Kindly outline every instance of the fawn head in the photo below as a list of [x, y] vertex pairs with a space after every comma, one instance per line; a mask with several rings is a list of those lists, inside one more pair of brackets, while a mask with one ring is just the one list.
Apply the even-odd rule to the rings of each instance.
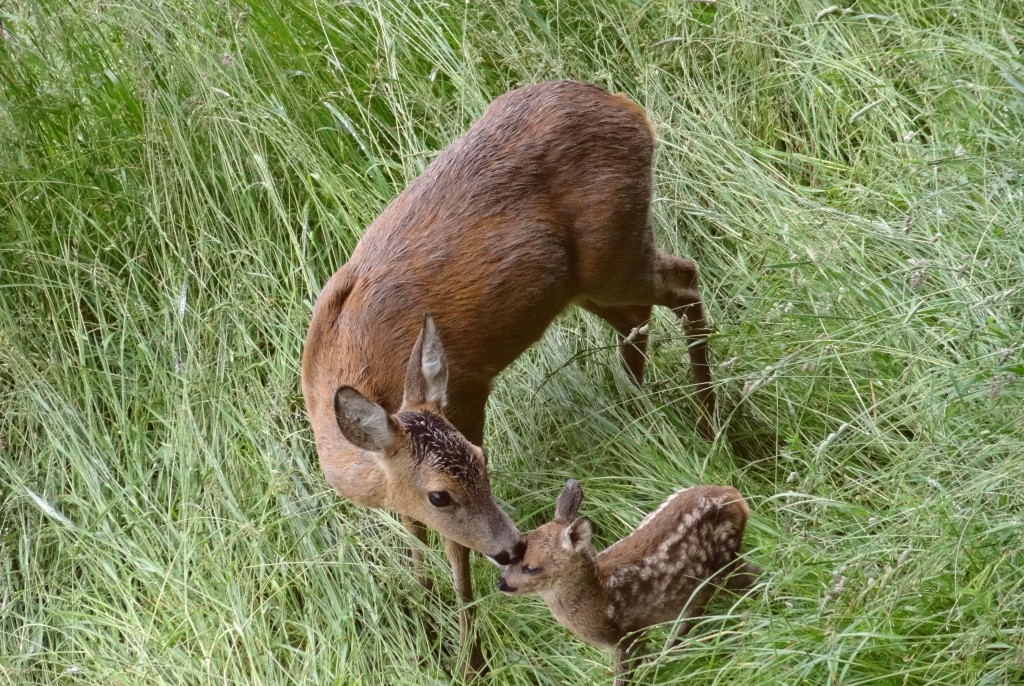
[[582, 564], [593, 562], [595, 554], [592, 544], [593, 527], [588, 518], [576, 518], [583, 496], [583, 492], [578, 482], [570, 478], [557, 500], [554, 520], [543, 525], [529, 534], [526, 539], [526, 550], [520, 562], [507, 567], [498, 580], [497, 588], [506, 594], [532, 595], [539, 594], [554, 587]]
[[444, 350], [433, 320], [425, 314], [421, 331], [412, 351], [406, 373], [403, 402], [398, 412], [392, 415], [350, 386], [339, 387], [334, 398], [335, 415], [342, 434], [353, 445], [374, 455], [388, 478], [390, 494], [389, 508], [420, 521], [444, 537], [486, 555], [502, 566], [520, 560], [524, 547], [523, 538], [511, 520], [496, 503], [490, 488], [485, 454], [480, 447], [472, 444], [444, 417], [448, 372]]

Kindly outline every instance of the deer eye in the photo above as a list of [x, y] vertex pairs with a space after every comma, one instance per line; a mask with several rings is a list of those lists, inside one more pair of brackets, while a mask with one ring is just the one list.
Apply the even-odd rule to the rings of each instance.
[[436, 507], [445, 507], [451, 504], [452, 501], [450, 495], [444, 491], [436, 491], [428, 493], [428, 498], [431, 504]]
[[531, 575], [535, 575], [541, 572], [543, 568], [537, 567], [531, 567], [525, 564], [521, 566], [524, 574]]

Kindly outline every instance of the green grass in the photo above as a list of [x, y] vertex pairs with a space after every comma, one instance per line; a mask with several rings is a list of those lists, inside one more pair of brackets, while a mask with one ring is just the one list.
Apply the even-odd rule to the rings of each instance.
[[[734, 483], [751, 501], [750, 556], [770, 574], [752, 598], [716, 603], [684, 647], [665, 652], [655, 640], [641, 683], [734, 684], [1012, 684], [1024, 679], [1024, 22], [1015, 0], [849, 2], [828, 12], [824, 0], [681, 2], [332, 2], [301, 0], [103, 2], [13, 1], [0, 6], [0, 632], [0, 684], [436, 684], [452, 682], [454, 658], [427, 642], [424, 625], [436, 621], [449, 645], [458, 634], [444, 557], [435, 545], [427, 559], [438, 586], [427, 594], [411, 578], [402, 528], [388, 515], [355, 508], [331, 494], [317, 466], [298, 388], [300, 351], [314, 296], [384, 205], [499, 94], [526, 81], [575, 76], [630, 94], [658, 126], [655, 215], [661, 244], [700, 263], [724, 416], [745, 445], [706, 444], [697, 437], [685, 347], [671, 318], [659, 313], [647, 387], [637, 392], [618, 367], [611, 331], [584, 313], [568, 313], [498, 381], [490, 403], [487, 437], [496, 492], [524, 531], [545, 520], [566, 476], [581, 480], [602, 546], [626, 532], [671, 491], [692, 483]], [[609, 682], [609, 660], [555, 625], [540, 602], [498, 596], [493, 567], [475, 559], [479, 625], [496, 685]]]

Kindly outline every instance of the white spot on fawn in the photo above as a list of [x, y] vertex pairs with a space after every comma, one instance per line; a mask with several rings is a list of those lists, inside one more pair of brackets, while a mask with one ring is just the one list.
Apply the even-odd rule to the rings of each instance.
[[678, 491], [671, 496], [656, 509], [645, 517], [635, 529], [634, 533], [639, 531], [651, 522], [655, 518], [684, 491]]

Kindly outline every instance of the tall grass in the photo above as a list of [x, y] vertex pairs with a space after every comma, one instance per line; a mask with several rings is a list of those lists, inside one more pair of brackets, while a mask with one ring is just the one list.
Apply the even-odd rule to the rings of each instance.
[[[715, 381], [735, 444], [698, 439], [684, 344], [668, 315], [658, 314], [647, 387], [636, 391], [618, 367], [611, 332], [588, 315], [569, 313], [495, 385], [487, 432], [495, 490], [525, 531], [545, 519], [566, 476], [580, 479], [603, 545], [622, 535], [675, 488], [698, 482], [735, 484], [751, 501], [750, 557], [770, 573], [754, 598], [719, 602], [681, 648], [665, 651], [654, 641], [641, 683], [1012, 684], [1024, 679], [1024, 354], [1024, 31], [1019, 3], [900, 0], [836, 4], [813, 1], [408, 3], [399, 1], [101, 2], [12, 1], [0, 7], [0, 570], [0, 684], [450, 683], [455, 658], [426, 638], [433, 623], [447, 645], [457, 641], [453, 594], [439, 549], [427, 555], [436, 590], [425, 593], [411, 577], [402, 529], [389, 515], [357, 509], [332, 495], [319, 473], [298, 390], [300, 349], [314, 296], [384, 205], [499, 94], [526, 81], [575, 76], [627, 93], [646, 108], [658, 129], [655, 212], [660, 243], [699, 262], [714, 334]], [[479, 625], [496, 685], [591, 683], [609, 679], [608, 660], [554, 624], [541, 603], [497, 596], [493, 567], [475, 564]]]

